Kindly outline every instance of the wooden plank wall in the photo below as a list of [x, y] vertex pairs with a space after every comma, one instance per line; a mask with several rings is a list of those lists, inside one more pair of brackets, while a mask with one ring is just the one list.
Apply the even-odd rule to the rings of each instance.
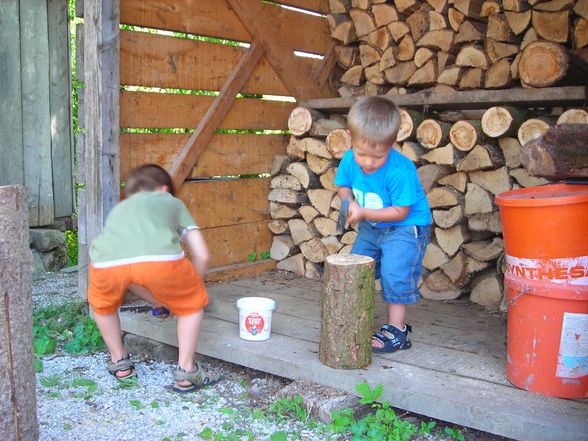
[[70, 108], [69, 57], [69, 38], [67, 2], [56, 0], [39, 1], [33, 0], [7, 0], [0, 3], [0, 34], [9, 38], [0, 38], [0, 52], [3, 58], [0, 64], [0, 154], [0, 185], [17, 184], [27, 185], [29, 192], [29, 226], [46, 226], [54, 224], [57, 218], [68, 218], [74, 213], [72, 145]]
[[[150, 162], [158, 163], [168, 170], [190, 135], [182, 133], [129, 133], [129, 129], [143, 128], [156, 129], [194, 129], [213, 102], [214, 96], [131, 90], [127, 86], [219, 92], [247, 48], [187, 38], [173, 34], [159, 35], [144, 30], [157, 29], [248, 43], [252, 42], [252, 37], [225, 0], [197, 2], [177, 0], [172, 9], [167, 1], [126, 0], [120, 3], [120, 23], [141, 27], [143, 32], [122, 29], [120, 35], [120, 82], [123, 87], [120, 95], [120, 172], [123, 178], [133, 167]], [[221, 177], [269, 173], [274, 156], [285, 153], [288, 136], [283, 134], [237, 133], [215, 133], [179, 193], [201, 227], [211, 250], [211, 268], [224, 268], [229, 275], [233, 268], [247, 264], [249, 254], [267, 252], [271, 245], [271, 234], [267, 226], [269, 181], [268, 177], [226, 178]], [[224, 130], [287, 130], [287, 118], [296, 103], [247, 97], [236, 99], [217, 129]], [[285, 35], [273, 36], [294, 42], [297, 50], [319, 54], [325, 54], [330, 40], [325, 18], [267, 4], [265, 8], [275, 21], [282, 23]], [[262, 58], [242, 89], [242, 94], [292, 96], [290, 92], [266, 58]], [[326, 12], [328, 0], [289, 0], [287, 4], [319, 12]], [[317, 59], [299, 58], [300, 66], [310, 75], [321, 62]]]

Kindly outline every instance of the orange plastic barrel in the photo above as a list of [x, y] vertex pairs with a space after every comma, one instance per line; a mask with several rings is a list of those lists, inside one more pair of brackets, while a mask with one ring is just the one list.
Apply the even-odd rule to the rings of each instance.
[[588, 185], [556, 184], [509, 191], [497, 195], [496, 202], [500, 208], [506, 257], [505, 284], [507, 291], [507, 378], [511, 383], [520, 388], [546, 395], [565, 398], [588, 398]]

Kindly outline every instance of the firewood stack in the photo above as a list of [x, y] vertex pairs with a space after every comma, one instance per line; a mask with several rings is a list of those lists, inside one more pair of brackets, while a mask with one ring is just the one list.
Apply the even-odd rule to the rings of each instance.
[[[523, 130], [527, 123], [534, 120], [567, 126], [571, 123], [588, 123], [588, 113], [582, 109], [570, 109], [558, 115], [530, 118], [527, 110], [504, 106], [478, 112], [479, 119], [448, 121], [441, 120], [439, 115], [424, 115], [419, 112], [402, 109], [402, 122], [397, 149], [414, 162], [432, 210], [433, 220], [430, 243], [423, 263], [424, 267], [420, 286], [422, 297], [441, 300], [454, 299], [468, 292], [472, 301], [488, 307], [499, 307], [503, 299], [502, 275], [503, 245], [499, 211], [494, 202], [496, 194], [511, 189], [546, 184], [548, 180], [531, 176], [520, 162], [521, 143], [517, 137], [526, 132], [525, 142], [530, 142], [538, 137], [543, 129]], [[290, 115], [289, 126], [292, 134], [287, 150], [288, 155], [275, 157], [272, 171], [271, 190], [269, 194], [271, 220], [269, 226], [275, 235], [271, 249], [271, 257], [278, 261], [277, 268], [315, 279], [321, 279], [324, 259], [330, 254], [349, 253], [356, 236], [355, 226], [350, 226], [343, 235], [336, 235], [336, 223], [339, 213], [340, 202], [333, 182], [340, 158], [351, 148], [351, 140], [345, 129], [346, 120], [342, 114], [326, 115], [298, 106]]]
[[340, 79], [339, 94], [344, 97], [357, 95], [404, 94], [411, 90], [431, 87], [469, 89], [494, 89], [522, 85], [526, 87], [545, 87], [557, 84], [585, 84], [588, 70], [588, 0], [507, 0], [503, 1], [485, 0], [329, 0], [330, 12], [328, 19], [332, 37], [340, 43], [336, 50], [337, 61], [345, 71]]

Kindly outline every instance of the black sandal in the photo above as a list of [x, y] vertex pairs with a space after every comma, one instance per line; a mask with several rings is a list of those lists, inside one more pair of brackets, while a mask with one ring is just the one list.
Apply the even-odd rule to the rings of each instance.
[[408, 337], [408, 333], [413, 331], [411, 325], [405, 325], [406, 329], [403, 331], [392, 325], [387, 324], [382, 326], [379, 332], [374, 333], [372, 337], [372, 342], [376, 341], [382, 344], [382, 347], [374, 347], [372, 344], [372, 351], [378, 353], [392, 353], [401, 350], [405, 350], [411, 348], [412, 345]]

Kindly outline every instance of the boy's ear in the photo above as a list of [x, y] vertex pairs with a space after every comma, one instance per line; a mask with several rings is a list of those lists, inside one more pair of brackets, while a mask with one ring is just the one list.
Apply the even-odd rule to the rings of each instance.
[[169, 186], [165, 185], [161, 185], [161, 186], [155, 188], [155, 191], [160, 191], [169, 193]]

